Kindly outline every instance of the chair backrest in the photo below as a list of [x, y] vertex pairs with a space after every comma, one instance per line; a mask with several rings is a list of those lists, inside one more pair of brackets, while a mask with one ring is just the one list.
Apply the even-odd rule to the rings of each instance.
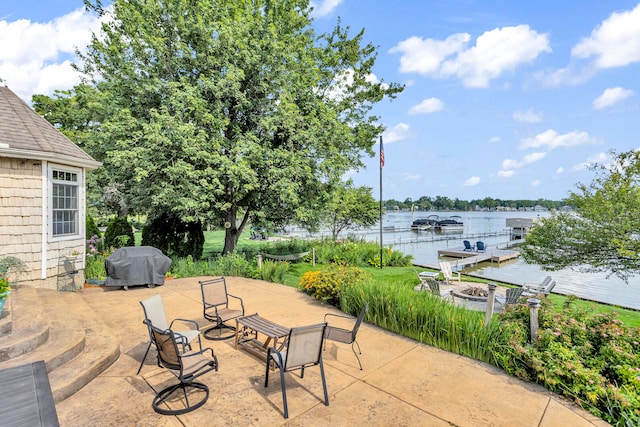
[[175, 334], [169, 329], [163, 330], [157, 327], [150, 321], [147, 318], [144, 322], [148, 326], [151, 333], [152, 342], [155, 344], [158, 354], [158, 364], [168, 369], [179, 370], [181, 369], [181, 361], [179, 356], [179, 352]]
[[453, 275], [451, 266], [449, 262], [440, 262], [439, 265], [442, 273], [445, 279], [445, 280], [449, 281], [449, 280], [453, 279]]
[[353, 328], [352, 331], [352, 340], [355, 341], [357, 333], [366, 313], [368, 309], [368, 302], [365, 302], [357, 318]]
[[476, 249], [480, 251], [486, 249], [484, 242], [480, 241], [477, 241], [476, 244]]
[[223, 276], [215, 279], [200, 281], [203, 302], [205, 310], [208, 308], [222, 306], [228, 307], [228, 297], [226, 284], [226, 280]]
[[543, 280], [539, 286], [541, 288], [545, 288], [551, 283], [552, 279], [552, 277], [550, 276], [546, 276], [544, 280]]
[[145, 316], [145, 319], [149, 320], [153, 326], [161, 330], [169, 330], [169, 324], [166, 315], [161, 295], [157, 294], [153, 296], [140, 302], [143, 308]]
[[440, 289], [439, 284], [436, 280], [429, 278], [425, 280], [428, 285], [431, 292], [439, 297], [440, 295]]
[[517, 288], [510, 288], [506, 290], [506, 301], [505, 299], [506, 304], [513, 304], [517, 303], [523, 292], [523, 288], [519, 287]]
[[544, 289], [543, 293], [544, 295], [548, 295], [552, 290], [555, 287], [556, 283], [557, 282], [553, 281]]
[[465, 247], [465, 250], [472, 250], [473, 248], [470, 242], [471, 241], [465, 240], [464, 239], [463, 243]]
[[290, 330], [287, 342], [286, 359], [284, 362], [284, 371], [292, 370], [307, 366], [315, 365], [320, 363], [324, 336], [327, 323], [318, 324], [294, 328]]

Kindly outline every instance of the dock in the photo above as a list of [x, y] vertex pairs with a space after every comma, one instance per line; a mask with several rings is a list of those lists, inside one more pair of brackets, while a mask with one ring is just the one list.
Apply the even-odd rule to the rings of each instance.
[[459, 268], [469, 265], [477, 265], [478, 263], [487, 261], [499, 263], [513, 259], [514, 259], [520, 256], [520, 252], [516, 250], [489, 248], [484, 252], [465, 251], [463, 246], [459, 248], [453, 248], [438, 250], [438, 257], [446, 257], [459, 258], [458, 260], [451, 262], [452, 266]]

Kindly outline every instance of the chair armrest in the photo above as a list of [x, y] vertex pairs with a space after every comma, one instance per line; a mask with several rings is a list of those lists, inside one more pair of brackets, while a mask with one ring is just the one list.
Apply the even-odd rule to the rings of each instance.
[[176, 318], [174, 319], [173, 319], [170, 325], [170, 329], [172, 329], [173, 324], [175, 321], [179, 321], [187, 323], [193, 325], [195, 330], [199, 330], [199, 326], [197, 322], [193, 320], [190, 319]]
[[244, 314], [244, 306], [242, 298], [231, 294], [227, 294], [228, 296], [236, 299], [240, 301], [241, 309], [242, 307], [242, 311]]
[[331, 313], [327, 313], [324, 315], [324, 319], [325, 323], [327, 321], [327, 317], [330, 316], [336, 317], [353, 320], [355, 321], [357, 319], [353, 317], [352, 316], [336, 314]]
[[282, 356], [281, 352], [274, 347], [269, 347], [267, 351], [266, 363], [268, 367], [271, 362], [271, 358], [273, 358], [275, 362], [279, 367], [283, 367], [283, 363]]

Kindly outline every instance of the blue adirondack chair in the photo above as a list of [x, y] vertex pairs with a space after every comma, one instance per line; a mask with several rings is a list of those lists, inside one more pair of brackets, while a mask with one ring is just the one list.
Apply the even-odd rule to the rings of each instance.
[[485, 243], [481, 241], [477, 241], [476, 244], [476, 248], [477, 252], [485, 252], [486, 248]]
[[463, 241], [464, 245], [464, 251], [473, 251], [475, 248], [475, 246], [471, 245], [471, 243], [467, 240], [465, 240]]

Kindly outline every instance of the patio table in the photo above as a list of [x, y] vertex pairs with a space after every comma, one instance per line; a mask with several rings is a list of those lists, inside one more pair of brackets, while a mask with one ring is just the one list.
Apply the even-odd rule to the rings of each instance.
[[[236, 318], [235, 350], [240, 345], [244, 347], [253, 354], [266, 359], [266, 353], [270, 343], [273, 339], [273, 347], [277, 347], [278, 343], [278, 339], [288, 336], [290, 329], [262, 317], [257, 313], [247, 316]], [[264, 342], [259, 339], [259, 333], [265, 336]]]

